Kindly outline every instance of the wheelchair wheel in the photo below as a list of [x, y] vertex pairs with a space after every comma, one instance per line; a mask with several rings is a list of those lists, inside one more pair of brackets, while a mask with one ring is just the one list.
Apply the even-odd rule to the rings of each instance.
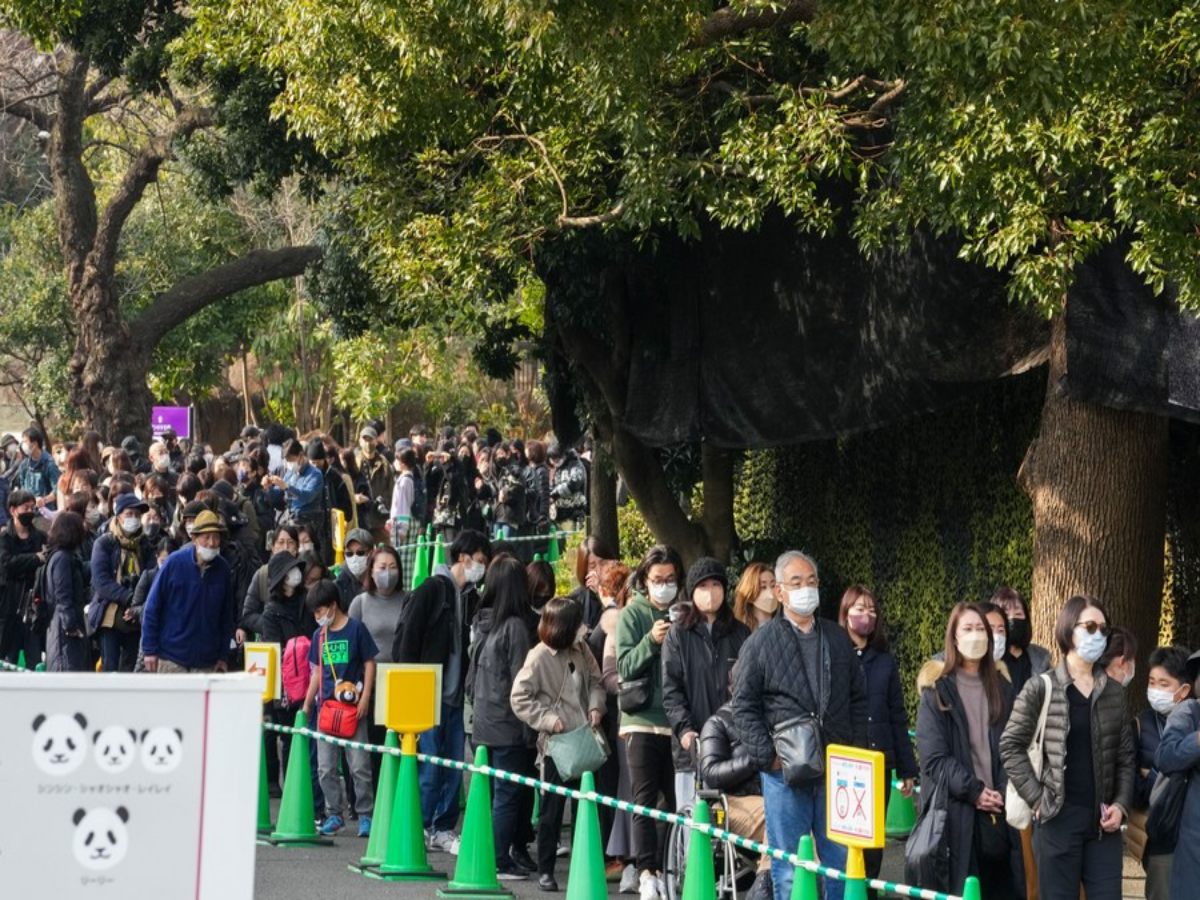
[[[682, 897], [683, 885], [691, 828], [673, 823], [668, 830], [665, 866], [663, 876], [668, 900], [678, 900]], [[681, 815], [691, 816], [691, 809], [681, 811]]]

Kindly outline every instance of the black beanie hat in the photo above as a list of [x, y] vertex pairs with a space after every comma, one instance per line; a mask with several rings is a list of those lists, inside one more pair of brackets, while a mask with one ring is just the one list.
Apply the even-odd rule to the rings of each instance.
[[686, 573], [686, 599], [691, 600], [695, 588], [702, 582], [708, 579], [716, 579], [721, 583], [726, 592], [728, 592], [728, 576], [726, 568], [720, 561], [711, 557], [703, 557], [695, 561]]

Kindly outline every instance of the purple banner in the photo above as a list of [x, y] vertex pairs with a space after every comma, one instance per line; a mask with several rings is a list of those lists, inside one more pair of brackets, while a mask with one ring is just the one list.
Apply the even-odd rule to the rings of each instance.
[[153, 406], [152, 411], [152, 434], [157, 438], [168, 428], [172, 428], [178, 438], [190, 438], [190, 412], [191, 408], [186, 406]]

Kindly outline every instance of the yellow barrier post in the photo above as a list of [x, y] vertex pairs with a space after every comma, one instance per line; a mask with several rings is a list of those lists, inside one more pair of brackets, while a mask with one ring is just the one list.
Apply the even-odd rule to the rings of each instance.
[[846, 872], [845, 900], [867, 900], [865, 865], [862, 850], [882, 848], [885, 843], [884, 789], [886, 778], [883, 754], [877, 751], [867, 751], [848, 746], [830, 745], [826, 753], [826, 781], [827, 835], [830, 840], [845, 845], [848, 849]]

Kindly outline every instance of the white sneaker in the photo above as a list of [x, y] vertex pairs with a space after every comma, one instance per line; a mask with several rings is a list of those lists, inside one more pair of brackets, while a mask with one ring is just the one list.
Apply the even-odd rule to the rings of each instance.
[[556, 850], [556, 857], [561, 858], [566, 857], [570, 851], [568, 847], [561, 842], [558, 842]]
[[637, 892], [638, 888], [638, 873], [634, 864], [627, 864], [624, 869], [620, 881], [618, 891], [621, 894], [633, 894]]
[[656, 877], [654, 879], [659, 898], [662, 900], [668, 900], [668, 896], [665, 883], [661, 875]]
[[444, 852], [453, 855], [457, 855], [459, 851], [460, 839], [454, 832], [444, 831], [434, 832], [430, 839], [430, 849]]
[[640, 874], [638, 885], [639, 900], [659, 900], [660, 896], [658, 882], [654, 875], [648, 871], [645, 871]]

